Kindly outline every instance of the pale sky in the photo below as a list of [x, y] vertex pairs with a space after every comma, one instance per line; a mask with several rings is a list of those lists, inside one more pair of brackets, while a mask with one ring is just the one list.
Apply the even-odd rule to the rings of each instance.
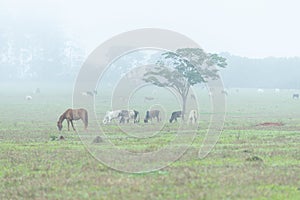
[[71, 35], [78, 39], [85, 48], [90, 52], [104, 41], [115, 35], [128, 31], [141, 28], [158, 28], [169, 29], [183, 34], [189, 37], [195, 41], [207, 52], [227, 52], [237, 55], [251, 57], [266, 57], [270, 56], [279, 57], [289, 57], [300, 56], [300, 28], [299, 24], [300, 16], [300, 1], [296, 0], [249, 0], [245, 1], [239, 0], [193, 0], [178, 1], [172, 0], [152, 0], [148, 1], [136, 0], [117, 0], [94, 1], [88, 0], [84, 1], [64, 0], [30, 0], [26, 1], [10, 0], [2, 0], [0, 3], [0, 22], [8, 18], [12, 18], [16, 20], [28, 19], [34, 23], [37, 21], [52, 21], [65, 29]]

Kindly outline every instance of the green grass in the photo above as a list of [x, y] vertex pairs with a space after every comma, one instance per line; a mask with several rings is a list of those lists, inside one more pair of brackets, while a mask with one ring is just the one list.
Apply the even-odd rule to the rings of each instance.
[[[195, 139], [183, 156], [166, 167], [154, 172], [134, 174], [121, 172], [111, 169], [94, 158], [87, 150], [76, 133], [66, 131], [66, 125], [61, 133], [57, 132], [56, 124], [57, 118], [66, 108], [71, 107], [71, 94], [66, 91], [55, 91], [50, 88], [48, 93], [43, 93], [34, 97], [32, 101], [25, 101], [20, 91], [12, 92], [2, 91], [0, 126], [0, 199], [300, 199], [300, 134], [299, 130], [300, 122], [299, 101], [291, 99], [288, 91], [282, 91], [279, 95], [268, 92], [259, 95], [253, 90], [242, 90], [238, 93], [230, 92], [227, 101], [227, 115], [224, 130], [217, 144], [205, 159], [198, 159], [198, 152], [205, 137], [210, 115], [209, 102], [202, 100], [200, 109], [201, 117], [201, 123]], [[161, 132], [150, 138], [139, 139], [131, 137], [119, 131], [116, 125], [111, 125], [103, 127], [107, 132], [107, 136], [118, 148], [129, 150], [133, 152], [150, 152], [161, 148], [174, 139], [174, 132], [178, 126], [168, 124]], [[263, 122], [283, 122], [285, 126], [277, 127], [264, 127], [255, 125]], [[152, 124], [147, 125], [142, 124], [140, 129], [152, 132], [156, 126]], [[106, 105], [101, 101], [97, 111], [100, 117], [106, 112], [100, 109]], [[83, 127], [81, 122], [76, 122], [77, 127], [80, 131]], [[167, 110], [175, 109], [176, 105], [167, 105]], [[139, 109], [143, 114], [148, 105]], [[58, 140], [59, 135], [64, 135], [65, 140]], [[130, 124], [123, 127], [130, 129]], [[206, 94], [200, 93], [204, 99]], [[132, 127], [132, 133], [137, 130]], [[99, 148], [105, 148], [98, 143]]]

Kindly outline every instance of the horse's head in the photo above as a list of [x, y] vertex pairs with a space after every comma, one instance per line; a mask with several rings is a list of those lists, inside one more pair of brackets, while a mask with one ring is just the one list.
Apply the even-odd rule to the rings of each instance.
[[62, 129], [62, 122], [58, 121], [57, 124], [58, 130], [61, 131]]

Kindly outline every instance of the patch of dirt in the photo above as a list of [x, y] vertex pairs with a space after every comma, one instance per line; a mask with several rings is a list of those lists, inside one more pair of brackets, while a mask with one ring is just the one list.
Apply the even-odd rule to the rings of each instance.
[[284, 124], [280, 122], [281, 123], [275, 122], [266, 122], [258, 124], [255, 126], [283, 126]]
[[98, 136], [94, 138], [93, 143], [99, 143], [103, 142], [103, 139], [99, 136]]
[[252, 153], [254, 151], [252, 150], [246, 149], [241, 152], [248, 153]]
[[59, 140], [65, 140], [64, 136], [61, 135], [59, 138]]
[[263, 161], [260, 157], [256, 156], [252, 156], [250, 157], [249, 157], [245, 160], [248, 161], [258, 161], [262, 162]]

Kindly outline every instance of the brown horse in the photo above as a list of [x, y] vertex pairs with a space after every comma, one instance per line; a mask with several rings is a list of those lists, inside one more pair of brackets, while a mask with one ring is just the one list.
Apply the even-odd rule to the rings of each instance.
[[61, 131], [63, 126], [62, 127], [62, 123], [66, 118], [68, 125], [68, 131], [70, 131], [69, 126], [70, 122], [71, 123], [73, 130], [76, 131], [73, 124], [73, 120], [77, 120], [81, 119], [83, 121], [86, 131], [88, 124], [88, 114], [87, 110], [86, 110], [82, 108], [78, 109], [67, 109], [59, 118], [58, 123], [57, 121], [57, 126], [59, 130], [60, 131]]

